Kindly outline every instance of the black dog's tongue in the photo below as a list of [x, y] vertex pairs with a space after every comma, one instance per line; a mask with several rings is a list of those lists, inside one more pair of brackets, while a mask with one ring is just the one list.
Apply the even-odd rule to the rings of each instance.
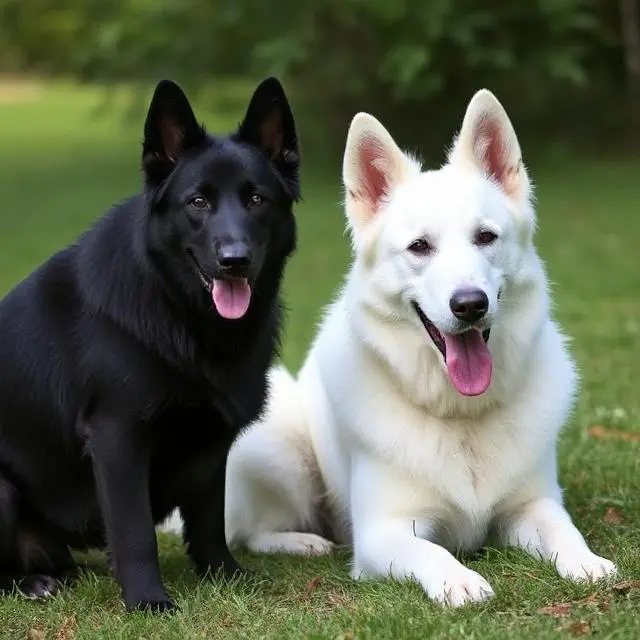
[[238, 319], [245, 315], [250, 304], [251, 296], [251, 289], [246, 279], [238, 280], [232, 280], [214, 279], [211, 291], [213, 302], [218, 312], [223, 318], [230, 319]]

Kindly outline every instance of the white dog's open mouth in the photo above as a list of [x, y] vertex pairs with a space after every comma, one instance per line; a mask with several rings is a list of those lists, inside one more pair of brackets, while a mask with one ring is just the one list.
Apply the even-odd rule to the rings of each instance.
[[490, 333], [490, 329], [483, 330], [472, 328], [459, 334], [446, 334], [440, 331], [428, 318], [417, 303], [413, 302], [414, 307], [422, 323], [430, 337], [443, 356], [450, 381], [459, 393], [466, 396], [474, 396], [483, 394], [490, 385], [492, 376], [492, 357], [487, 344]]

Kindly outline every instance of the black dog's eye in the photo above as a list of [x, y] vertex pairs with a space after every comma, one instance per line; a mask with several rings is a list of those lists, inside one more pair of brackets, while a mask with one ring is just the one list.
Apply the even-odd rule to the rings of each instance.
[[496, 233], [486, 230], [477, 232], [474, 239], [475, 244], [480, 246], [484, 246], [492, 244], [498, 237]]
[[255, 193], [250, 196], [248, 205], [252, 208], [254, 207], [258, 207], [262, 205], [264, 201], [264, 197], [260, 194], [259, 193]]
[[422, 256], [430, 254], [433, 250], [432, 245], [426, 240], [421, 238], [412, 242], [408, 247], [408, 251], [416, 255], [422, 255]]
[[200, 210], [208, 208], [208, 203], [206, 199], [200, 196], [197, 196], [192, 198], [189, 202], [190, 206], [196, 209], [200, 209]]

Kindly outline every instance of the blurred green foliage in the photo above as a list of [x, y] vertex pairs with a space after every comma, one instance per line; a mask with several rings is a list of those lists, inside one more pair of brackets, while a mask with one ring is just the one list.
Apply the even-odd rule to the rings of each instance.
[[[197, 88], [220, 76], [256, 76], [272, 73], [287, 77], [316, 116], [321, 112], [326, 125], [344, 128], [344, 118], [363, 107], [412, 128], [422, 120], [428, 104], [431, 123], [449, 127], [451, 104], [462, 104], [478, 86], [490, 86], [538, 126], [547, 126], [542, 114], [571, 127], [576, 118], [575, 96], [582, 100], [596, 87], [600, 96], [612, 91], [624, 97], [627, 82], [619, 0], [380, 0], [0, 0], [0, 69], [69, 74], [87, 80], [118, 82], [125, 80], [148, 81], [167, 76]], [[458, 121], [461, 113], [456, 112], [450, 122]]]

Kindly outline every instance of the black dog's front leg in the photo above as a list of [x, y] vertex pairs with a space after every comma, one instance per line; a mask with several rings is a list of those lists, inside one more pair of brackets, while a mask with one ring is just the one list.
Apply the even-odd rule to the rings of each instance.
[[226, 454], [206, 481], [193, 494], [189, 496], [179, 505], [184, 524], [183, 534], [188, 553], [192, 559], [199, 573], [213, 575], [219, 570], [227, 577], [244, 572], [231, 555], [226, 542], [224, 518], [225, 506], [225, 494]]
[[106, 529], [108, 546], [113, 570], [122, 590], [123, 598], [128, 609], [148, 609], [154, 611], [166, 611], [174, 608], [174, 604], [167, 594], [162, 583], [159, 570], [157, 544], [150, 502], [149, 485], [150, 447], [133, 424], [111, 419], [100, 418], [92, 420], [89, 439], [99, 500]]

